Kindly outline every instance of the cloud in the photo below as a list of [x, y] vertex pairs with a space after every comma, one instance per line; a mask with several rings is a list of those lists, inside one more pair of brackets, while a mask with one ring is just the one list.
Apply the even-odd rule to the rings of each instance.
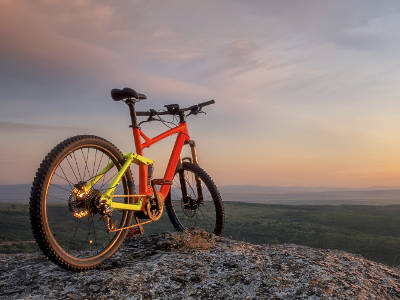
[[125, 61], [113, 47], [116, 43], [112, 38], [114, 27], [121, 22], [111, 6], [95, 1], [46, 1], [1, 1], [0, 6], [0, 37], [3, 42], [0, 47], [0, 84], [2, 102], [18, 99], [25, 99], [29, 101], [47, 102], [58, 96], [68, 95], [73, 99], [77, 99], [95, 87], [107, 85], [111, 78], [118, 78], [129, 69], [135, 69], [135, 64], [131, 62], [128, 67]]
[[[329, 43], [357, 49], [373, 49], [386, 41], [373, 31], [363, 31], [363, 26], [392, 12], [389, 5], [377, 6], [372, 3], [362, 4], [357, 1], [351, 1], [343, 5], [339, 3], [312, 1], [304, 3], [259, 1], [248, 5], [241, 2], [205, 2], [200, 4], [176, 2], [169, 3], [151, 2], [144, 3], [135, 1], [129, 3], [87, 0], [65, 1], [42, 0], [34, 3], [30, 1], [2, 1], [0, 12], [0, 38], [5, 41], [0, 48], [0, 84], [3, 100], [29, 97], [40, 102], [57, 95], [70, 95], [73, 100], [89, 93], [96, 94], [96, 87], [128, 82], [139, 89], [143, 86], [151, 89], [150, 93], [172, 97], [182, 88], [185, 94], [194, 96], [209, 89], [203, 87], [223, 87], [235, 81], [242, 83], [235, 86], [243, 90], [260, 89], [262, 78], [266, 78], [264, 86], [269, 86], [270, 78], [274, 76], [286, 80], [298, 70], [299, 54], [308, 48], [316, 49], [318, 44]], [[245, 79], [254, 75], [257, 85]], [[180, 12], [174, 8], [179, 4]], [[24, 85], [24, 92], [19, 88]]]
[[[260, 155], [273, 144], [277, 153], [291, 149], [305, 141], [315, 152], [322, 153], [328, 148], [333, 153], [340, 152], [340, 147], [361, 152], [357, 144], [374, 143], [373, 138], [365, 138], [362, 130], [374, 123], [377, 110], [397, 112], [397, 84], [400, 74], [396, 64], [400, 51], [400, 40], [396, 34], [400, 29], [399, 13], [400, 3], [396, 1], [314, 1], [179, 1], [40, 0], [36, 1], [20, 0], [0, 0], [0, 87], [1, 93], [0, 132], [19, 143], [26, 132], [44, 132], [48, 143], [60, 138], [59, 131], [64, 135], [92, 124], [100, 132], [117, 132], [127, 113], [120, 107], [109, 103], [110, 88], [130, 86], [148, 95], [150, 100], [137, 106], [159, 108], [168, 103], [194, 103], [199, 99], [216, 98], [218, 103], [207, 117], [207, 123], [192, 123], [206, 143], [214, 136], [221, 149], [230, 144], [235, 157], [238, 140], [258, 139]], [[354, 123], [354, 117], [366, 114], [365, 120]], [[209, 160], [220, 168], [210, 151]], [[76, 124], [77, 128], [58, 126], [64, 124]], [[339, 120], [335, 119], [334, 114], [344, 116]], [[335, 128], [336, 123], [344, 124], [342, 128]], [[312, 147], [320, 144], [320, 149]]]

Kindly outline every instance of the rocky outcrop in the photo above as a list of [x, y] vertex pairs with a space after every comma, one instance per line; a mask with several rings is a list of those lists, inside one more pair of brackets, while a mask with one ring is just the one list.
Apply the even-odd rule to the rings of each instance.
[[342, 251], [317, 249], [295, 245], [255, 245], [218, 237], [199, 231], [183, 234], [167, 233], [127, 240], [119, 252], [99, 269], [80, 273], [75, 273], [64, 270], [53, 264], [40, 254], [0, 255], [0, 299], [163, 299], [264, 299], [268, 298], [279, 299], [347, 299], [351, 298], [364, 299], [400, 299], [400, 271]]

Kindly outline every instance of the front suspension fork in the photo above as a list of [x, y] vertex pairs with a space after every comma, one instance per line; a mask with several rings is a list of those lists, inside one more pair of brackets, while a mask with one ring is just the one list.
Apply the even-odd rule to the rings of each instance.
[[[184, 143], [189, 145], [191, 149], [191, 153], [192, 157], [186, 157], [181, 160], [188, 160], [193, 163], [193, 164], [198, 165], [198, 159], [195, 141], [193, 140], [189, 140]], [[180, 183], [181, 184], [182, 192], [183, 197], [185, 206], [190, 204], [186, 202], [188, 202], [187, 191], [185, 176], [184, 171], [182, 168], [178, 171]], [[195, 174], [196, 187], [197, 191], [198, 199], [197, 199], [199, 204], [203, 204], [204, 202], [200, 178], [196, 175]]]

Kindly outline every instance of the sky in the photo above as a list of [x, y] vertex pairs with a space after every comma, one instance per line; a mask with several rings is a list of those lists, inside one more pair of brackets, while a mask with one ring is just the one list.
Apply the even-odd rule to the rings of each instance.
[[[53, 146], [70, 136], [78, 134], [95, 134], [108, 139], [125, 152], [134, 151], [127, 109], [123, 103], [110, 100], [111, 88], [130, 87], [147, 95], [149, 99], [137, 105], [138, 110], [151, 108], [162, 109], [165, 104], [176, 103], [185, 106], [216, 98], [216, 104], [206, 108], [207, 114], [188, 118], [189, 131], [197, 143], [201, 166], [208, 171], [219, 185], [238, 185], [351, 187], [400, 186], [400, 1], [306, 1], [151, 1], [39, 0], [35, 1], [0, 0], [0, 184], [30, 183], [41, 161]], [[155, 160], [156, 174], [164, 169], [171, 149], [172, 139], [154, 146], [144, 154]], [[150, 136], [165, 129], [155, 124], [141, 128]]]

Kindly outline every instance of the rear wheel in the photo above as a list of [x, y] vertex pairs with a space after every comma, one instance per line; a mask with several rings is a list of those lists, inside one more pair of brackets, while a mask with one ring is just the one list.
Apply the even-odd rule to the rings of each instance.
[[[47, 257], [55, 263], [65, 268], [77, 271], [91, 269], [100, 264], [116, 252], [125, 239], [127, 231], [107, 232], [107, 220], [103, 215], [99, 201], [102, 194], [109, 188], [109, 184], [121, 168], [124, 162], [122, 154], [113, 144], [99, 137], [86, 135], [72, 137], [60, 143], [45, 157], [38, 170], [31, 189], [30, 206], [30, 216], [32, 229], [36, 240], [40, 248]], [[134, 189], [132, 175], [128, 168], [115, 191], [116, 194], [134, 194]], [[89, 182], [111, 162], [115, 165], [95, 184], [89, 192], [77, 196], [76, 188], [80, 188]], [[125, 211], [113, 211], [111, 220], [118, 227], [131, 225], [133, 213]], [[125, 204], [130, 201], [125, 197]]]
[[181, 169], [177, 170], [174, 177], [170, 192], [166, 198], [165, 205], [169, 218], [177, 231], [181, 231], [192, 228], [201, 228], [211, 233], [218, 235], [222, 235], [224, 224], [224, 212], [221, 197], [216, 186], [211, 178], [205, 171], [195, 164], [183, 161]]

